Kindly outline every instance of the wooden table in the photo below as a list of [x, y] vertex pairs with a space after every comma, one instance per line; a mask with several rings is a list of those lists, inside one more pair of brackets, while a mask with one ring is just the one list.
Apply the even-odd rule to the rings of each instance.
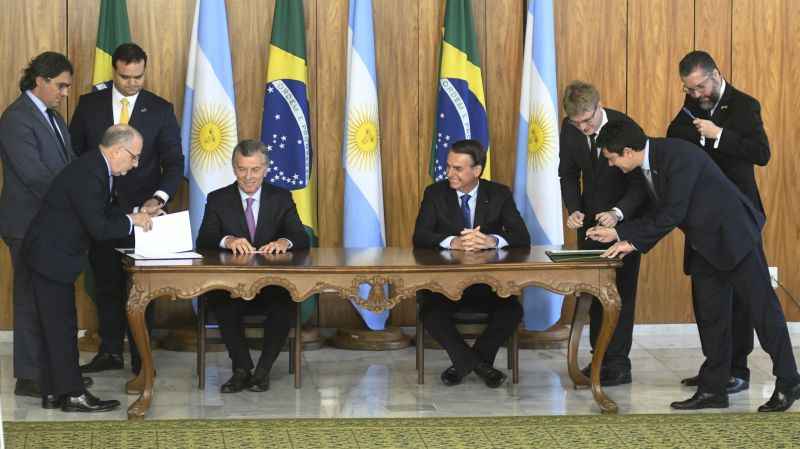
[[[150, 344], [145, 324], [145, 308], [155, 298], [190, 299], [210, 290], [221, 289], [230, 291], [233, 298], [252, 299], [264, 286], [277, 285], [287, 288], [293, 300], [299, 302], [317, 293], [333, 292], [372, 311], [391, 309], [403, 299], [414, 299], [417, 290], [426, 289], [440, 293], [455, 301], [459, 300], [464, 288], [480, 282], [492, 286], [502, 298], [520, 294], [524, 287], [537, 286], [561, 294], [574, 294], [579, 297], [568, 348], [568, 372], [576, 387], [591, 386], [594, 397], [603, 413], [617, 413], [616, 403], [607, 397], [600, 386], [600, 366], [619, 316], [620, 300], [615, 284], [615, 268], [622, 264], [617, 261], [552, 263], [544, 252], [554, 247], [527, 247], [476, 252], [424, 250], [405, 248], [376, 248], [362, 249], [316, 248], [279, 255], [256, 255], [235, 256], [226, 251], [202, 252], [205, 258], [187, 261], [136, 261], [126, 257], [125, 264], [131, 278], [127, 314], [135, 342], [141, 353], [142, 368], [138, 376], [127, 383], [128, 392], [140, 396], [128, 409], [128, 419], [144, 418], [153, 398], [154, 369]], [[578, 346], [591, 298], [580, 293], [587, 293], [599, 298], [604, 311], [603, 322], [592, 360], [591, 380], [582, 375], [577, 365]], [[295, 339], [295, 387], [300, 383], [300, 339]], [[358, 285], [365, 283], [373, 285], [368, 299], [358, 297]]]

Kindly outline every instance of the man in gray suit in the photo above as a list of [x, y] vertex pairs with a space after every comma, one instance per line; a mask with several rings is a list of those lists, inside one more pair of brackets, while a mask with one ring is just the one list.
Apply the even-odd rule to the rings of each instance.
[[65, 121], [56, 109], [67, 96], [72, 83], [73, 67], [64, 54], [45, 52], [35, 57], [25, 69], [19, 83], [21, 94], [4, 112], [0, 120], [0, 155], [3, 165], [3, 188], [0, 197], [0, 235], [10, 250], [14, 275], [13, 301], [14, 319], [14, 374], [17, 379], [15, 394], [24, 396], [41, 397], [39, 386], [42, 351], [40, 340], [39, 321], [27, 278], [29, 274], [22, 259], [22, 242], [32, 220], [40, 208], [42, 200], [53, 179], [75, 156], [71, 148], [70, 135]]

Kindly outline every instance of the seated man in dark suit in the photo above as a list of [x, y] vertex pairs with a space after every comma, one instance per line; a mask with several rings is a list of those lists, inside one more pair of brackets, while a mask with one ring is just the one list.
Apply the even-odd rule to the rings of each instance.
[[41, 374], [43, 399], [42, 406], [47, 409], [60, 408], [67, 412], [96, 412], [113, 410], [121, 404], [117, 400], [99, 400], [85, 389], [78, 363], [77, 328], [74, 283], [83, 268], [83, 262], [92, 242], [123, 238], [131, 233], [134, 225], [149, 229], [152, 225], [149, 213], [156, 212], [150, 209], [128, 214], [112, 203], [114, 177], [123, 176], [137, 166], [142, 147], [142, 137], [135, 129], [127, 125], [114, 125], [107, 130], [100, 142], [98, 151], [88, 152], [64, 168], [53, 181], [26, 235], [23, 246], [23, 253], [29, 272], [29, 279], [43, 337], [44, 361]]
[[[270, 185], [264, 178], [269, 162], [266, 146], [255, 140], [244, 140], [234, 148], [232, 162], [237, 182], [208, 194], [203, 220], [196, 241], [198, 249], [226, 249], [238, 254], [261, 252], [280, 254], [292, 249], [306, 249], [310, 244], [289, 191]], [[227, 291], [214, 291], [207, 294], [207, 300], [219, 323], [221, 334], [233, 364], [233, 375], [221, 388], [221, 393], [235, 393], [247, 388], [251, 391], [258, 392], [269, 390], [269, 372], [286, 340], [293, 321], [293, 303], [287, 290], [277, 286], [267, 286], [252, 300], [232, 299]], [[252, 374], [253, 364], [242, 326], [242, 316], [247, 313], [266, 313], [263, 329], [263, 343], [261, 356]]]
[[[486, 153], [480, 142], [473, 140], [464, 140], [452, 144], [447, 159], [447, 180], [427, 186], [416, 222], [413, 241], [416, 248], [442, 248], [461, 251], [495, 250], [509, 246], [530, 246], [530, 235], [516, 207], [510, 190], [504, 185], [479, 179], [486, 161]], [[425, 290], [417, 292], [425, 329], [448, 353], [453, 364], [441, 374], [442, 382], [448, 386], [458, 385], [469, 373], [475, 371], [490, 388], [497, 388], [506, 380], [505, 374], [493, 367], [495, 357], [500, 346], [512, 335], [522, 318], [523, 310], [516, 297], [499, 298], [488, 285], [480, 284], [466, 288], [460, 301], [452, 301], [440, 294]], [[477, 340], [472, 348], [467, 345], [453, 323], [452, 314], [465, 307], [488, 312], [492, 317], [484, 332]]]
[[772, 358], [776, 384], [772, 397], [757, 410], [762, 412], [785, 411], [800, 397], [800, 378], [781, 305], [771, 285], [761, 238], [761, 230], [765, 222], [764, 216], [721, 170], [708, 154], [698, 150], [694, 144], [678, 139], [648, 139], [641, 129], [628, 122], [619, 121], [605, 125], [596, 141], [609, 163], [627, 173], [635, 171], [643, 176], [648, 192], [656, 205], [648, 215], [618, 224], [616, 228], [594, 227], [587, 231], [587, 236], [597, 241], [616, 242], [603, 254], [607, 257], [620, 257], [635, 252], [646, 253], [677, 226], [685, 233], [684, 272], [692, 277], [692, 291], [698, 328], [706, 361], [701, 368], [696, 393], [689, 399], [672, 403], [671, 408], [679, 409], [728, 408], [727, 384], [730, 377], [732, 350], [731, 339], [733, 294], [746, 299], [750, 315], [762, 347]]

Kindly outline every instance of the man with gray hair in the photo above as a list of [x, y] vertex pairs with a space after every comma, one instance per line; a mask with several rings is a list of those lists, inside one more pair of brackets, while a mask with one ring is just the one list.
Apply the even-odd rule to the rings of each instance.
[[[573, 81], [566, 87], [563, 97], [563, 105], [566, 115], [560, 132], [559, 174], [561, 186], [562, 199], [568, 212], [567, 226], [577, 231], [579, 249], [605, 249], [609, 245], [584, 238], [586, 230], [596, 225], [614, 227], [620, 221], [633, 218], [638, 214], [646, 200], [647, 194], [638, 178], [626, 175], [608, 165], [596, 144], [596, 137], [608, 121], [623, 120], [639, 128], [627, 115], [602, 106], [599, 93], [593, 85], [580, 81]], [[601, 371], [601, 383], [604, 387], [631, 383], [631, 362], [629, 357], [632, 341], [636, 293], [641, 256], [637, 253], [626, 258], [624, 266], [616, 270], [616, 282], [622, 301], [622, 307], [618, 323], [604, 359]], [[603, 310], [598, 301], [593, 301], [590, 310], [590, 344], [594, 348], [602, 323]], [[588, 377], [591, 369], [588, 365], [581, 371]]]
[[91, 242], [121, 238], [132, 233], [134, 225], [149, 230], [153, 224], [148, 210], [127, 214], [111, 203], [114, 176], [123, 176], [137, 167], [142, 147], [142, 137], [135, 129], [127, 125], [114, 125], [105, 132], [100, 144], [100, 151], [88, 152], [68, 165], [55, 179], [43, 200], [41, 209], [31, 223], [23, 244], [23, 256], [29, 272], [29, 281], [33, 294], [33, 301], [39, 315], [40, 332], [45, 355], [41, 373], [42, 406], [46, 409], [60, 408], [66, 412], [97, 412], [113, 410], [121, 404], [117, 400], [102, 401], [87, 391], [82, 381], [77, 343], [77, 323], [74, 284], [83, 267], [82, 261], [89, 249]]
[[[687, 54], [679, 63], [679, 74], [683, 83], [685, 101], [668, 128], [667, 137], [679, 138], [698, 145], [719, 167], [722, 171], [752, 203], [758, 211], [766, 216], [755, 179], [754, 165], [765, 166], [770, 158], [770, 149], [760, 113], [761, 107], [757, 100], [735, 88], [723, 78], [713, 58], [705, 51], [694, 51]], [[731, 360], [731, 375], [727, 385], [727, 393], [732, 394], [749, 388], [750, 371], [747, 366], [747, 358], [754, 348], [753, 326], [746, 298], [733, 294], [733, 323], [731, 337], [733, 356]], [[698, 386], [699, 375], [681, 380], [685, 386]], [[703, 259], [694, 259], [699, 263], [703, 263]], [[704, 271], [712, 271], [707, 266]], [[697, 288], [693, 282], [693, 290]]]
[[[236, 182], [208, 194], [202, 223], [199, 230], [196, 245], [198, 249], [230, 251], [236, 255], [254, 253], [281, 254], [293, 249], [306, 249], [311, 245], [290, 192], [267, 183], [265, 177], [269, 162], [266, 145], [256, 140], [243, 140], [233, 149], [232, 162]], [[262, 392], [269, 389], [269, 375], [273, 364], [285, 343], [293, 321], [293, 302], [287, 290], [277, 286], [267, 286], [252, 301], [232, 299], [227, 291], [215, 290], [204, 295], [219, 323], [220, 331], [233, 365], [233, 376], [221, 386], [221, 393], [234, 393], [247, 389], [254, 392]], [[263, 326], [262, 354], [252, 374], [253, 364], [242, 326], [242, 315], [267, 312]]]

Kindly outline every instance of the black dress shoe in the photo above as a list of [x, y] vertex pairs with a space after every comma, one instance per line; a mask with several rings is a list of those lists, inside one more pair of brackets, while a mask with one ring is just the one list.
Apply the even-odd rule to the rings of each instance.
[[[726, 385], [726, 392], [729, 394], [733, 394], [749, 389], [749, 381], [737, 377], [731, 376], [728, 381]], [[685, 378], [681, 380], [681, 384], [686, 386], [693, 387], [697, 387], [699, 384], [699, 375], [694, 377]]]
[[121, 354], [103, 353], [99, 353], [88, 363], [79, 367], [82, 373], [92, 373], [110, 370], [116, 370], [123, 369], [124, 365], [124, 362]]
[[64, 396], [61, 401], [61, 410], [64, 412], [105, 412], [113, 410], [120, 406], [120, 402], [116, 400], [101, 400], [93, 395], [86, 390], [81, 396]]
[[[601, 386], [608, 387], [620, 385], [629, 384], [632, 382], [632, 378], [630, 370], [621, 370], [603, 367], [601, 370], [600, 382]], [[585, 376], [591, 379], [591, 364], [581, 369], [581, 373]]]
[[251, 375], [249, 370], [243, 369], [235, 369], [231, 378], [221, 386], [220, 393], [236, 393], [241, 391], [250, 386]]
[[444, 385], [449, 386], [454, 386], [460, 384], [464, 378], [457, 371], [454, 366], [450, 366], [450, 367], [443, 371], [441, 375], [441, 380]]
[[729, 408], [728, 394], [716, 394], [697, 391], [691, 398], [683, 401], [677, 401], [670, 404], [671, 408], [679, 410], [694, 410], [710, 408]]
[[19, 378], [16, 382], [14, 392], [15, 396], [25, 396], [30, 397], [41, 398], [42, 394], [38, 384], [34, 381], [29, 379], [25, 379]]
[[42, 397], [42, 409], [57, 409], [61, 407], [62, 401], [62, 397], [51, 394], [49, 394]]
[[776, 388], [771, 397], [765, 404], [761, 405], [758, 409], [759, 412], [783, 412], [790, 408], [794, 402], [800, 398], [800, 382], [793, 387], [788, 389], [780, 389]]
[[250, 383], [248, 390], [254, 392], [264, 392], [269, 390], [269, 371], [261, 371], [257, 369], [253, 374], [251, 378]]
[[506, 376], [504, 373], [485, 363], [482, 363], [475, 367], [475, 373], [483, 380], [487, 387], [492, 388], [497, 388], [505, 382]]

